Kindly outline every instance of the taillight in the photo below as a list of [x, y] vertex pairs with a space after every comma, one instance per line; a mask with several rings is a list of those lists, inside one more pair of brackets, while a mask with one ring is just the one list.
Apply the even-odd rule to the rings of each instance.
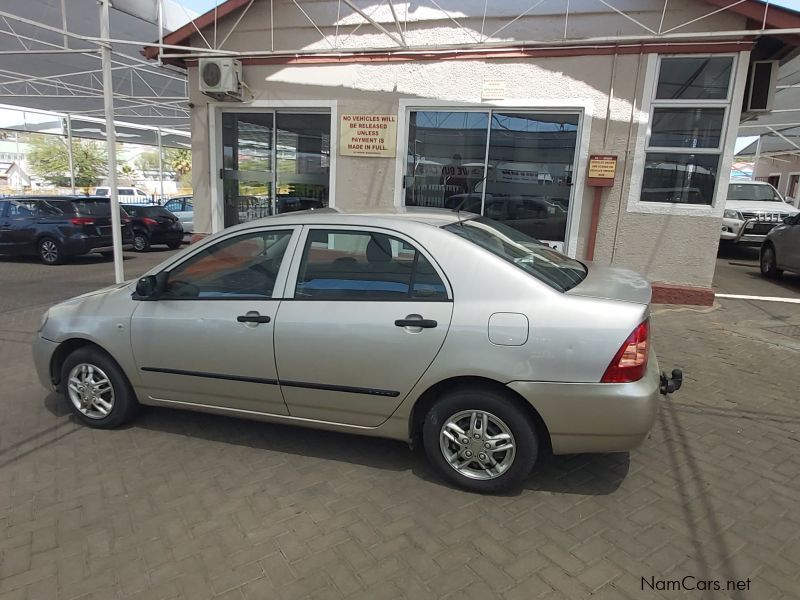
[[622, 383], [638, 381], [644, 376], [647, 367], [648, 355], [649, 321], [646, 320], [637, 326], [621, 347], [612, 360], [601, 379], [601, 383]]
[[154, 219], [147, 217], [142, 217], [142, 222], [147, 225], [154, 226], [158, 225], [158, 222]]
[[87, 217], [74, 217], [69, 220], [75, 226], [94, 225], [95, 223], [94, 219]]

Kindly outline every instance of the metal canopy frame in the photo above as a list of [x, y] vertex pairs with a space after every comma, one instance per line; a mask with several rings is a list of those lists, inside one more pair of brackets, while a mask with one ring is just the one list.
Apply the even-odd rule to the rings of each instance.
[[[173, 61], [232, 54], [224, 45], [256, 1], [269, 2], [271, 16], [278, 1], [293, 8], [319, 33], [321, 45], [316, 48], [274, 48], [276, 22], [270, 18], [270, 43], [267, 47], [235, 53], [241, 57], [268, 57], [337, 56], [375, 52], [398, 54], [428, 53], [447, 50], [471, 50], [583, 44], [658, 41], [664, 42], [695, 41], [701, 39], [744, 38], [751, 39], [761, 35], [796, 36], [800, 45], [800, 12], [757, 0], [703, 0], [710, 8], [701, 15], [687, 20], [669, 19], [683, 8], [664, 0], [659, 13], [659, 22], [648, 25], [637, 17], [638, 10], [617, 8], [620, 3], [635, 8], [635, 3], [616, 0], [584, 0], [582, 14], [586, 14], [586, 6], [590, 6], [593, 14], [616, 17], [635, 26], [633, 32], [625, 35], [581, 36], [570, 31], [570, 16], [575, 14], [578, 2], [566, 0], [535, 0], [513, 3], [526, 9], [508, 15], [490, 34], [486, 32], [487, 17], [498, 20], [490, 15], [499, 3], [483, 0], [481, 29], [477, 31], [462, 24], [465, 6], [479, 7], [480, 0], [420, 0], [413, 3], [416, 9], [424, 8], [436, 20], [451, 22], [467, 41], [455, 44], [409, 43], [409, 0], [337, 0], [335, 15], [330, 11], [327, 18], [315, 18], [314, 4], [320, 4], [311, 0], [226, 0], [218, 3], [214, 8], [158, 42], [146, 44], [145, 56]], [[534, 16], [542, 4], [549, 16], [558, 15], [564, 26], [548, 38], [528, 40], [505, 40], [499, 35], [523, 17]], [[748, 28], [739, 30], [687, 31], [687, 27], [726, 12], [748, 17]], [[212, 43], [201, 31], [212, 27], [216, 41], [218, 21], [241, 10], [220, 44]], [[380, 44], [366, 47], [346, 43], [363, 27], [367, 27], [380, 34]], [[199, 35], [206, 48], [193, 48], [185, 43], [194, 35]], [[344, 27], [351, 28], [344, 36], [340, 32]]]

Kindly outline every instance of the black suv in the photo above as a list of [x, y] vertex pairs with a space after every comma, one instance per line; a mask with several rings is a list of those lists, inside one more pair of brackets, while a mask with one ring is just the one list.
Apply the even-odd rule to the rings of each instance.
[[[108, 257], [113, 255], [112, 227], [109, 200], [80, 196], [27, 196], [0, 198], [0, 254], [23, 255], [38, 255], [42, 262], [49, 265], [60, 264], [69, 257], [95, 252]], [[123, 248], [130, 248], [133, 240], [130, 217], [121, 209]]]
[[172, 249], [176, 249], [180, 247], [183, 241], [184, 231], [178, 217], [163, 207], [155, 205], [145, 205], [121, 204], [121, 207], [132, 217], [133, 239], [133, 249], [140, 252], [148, 250], [152, 244], [165, 244]]

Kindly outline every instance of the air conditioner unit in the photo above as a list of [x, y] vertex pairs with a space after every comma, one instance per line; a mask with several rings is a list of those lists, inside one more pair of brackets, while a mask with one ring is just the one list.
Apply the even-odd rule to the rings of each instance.
[[776, 83], [779, 65], [779, 61], [773, 60], [767, 61], [755, 61], [751, 63], [748, 76], [744, 107], [744, 112], [767, 112], [772, 110], [776, 88]]
[[217, 100], [242, 101], [242, 66], [239, 60], [228, 58], [200, 58], [199, 63], [199, 88], [202, 93]]

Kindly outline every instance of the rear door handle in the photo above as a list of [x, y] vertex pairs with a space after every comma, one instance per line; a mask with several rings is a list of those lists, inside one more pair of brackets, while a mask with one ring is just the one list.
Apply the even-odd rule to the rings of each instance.
[[241, 323], [269, 323], [272, 319], [266, 315], [253, 314], [247, 313], [249, 314], [237, 316], [237, 321]]
[[394, 322], [395, 326], [402, 327], [436, 328], [438, 324], [436, 320], [426, 319], [399, 319]]

